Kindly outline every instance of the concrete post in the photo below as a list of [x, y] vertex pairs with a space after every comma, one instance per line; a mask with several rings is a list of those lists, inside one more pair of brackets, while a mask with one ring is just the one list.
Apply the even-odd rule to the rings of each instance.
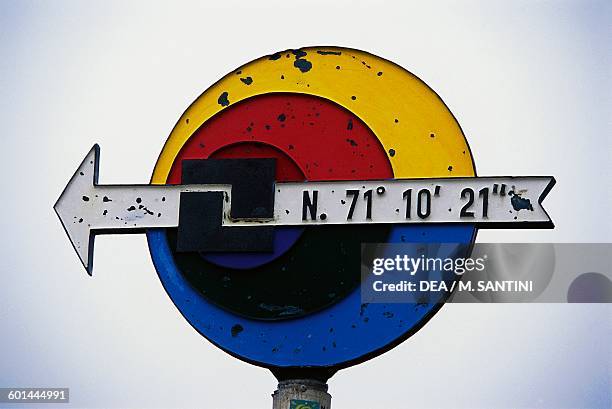
[[278, 388], [273, 394], [273, 409], [331, 409], [331, 396], [327, 391], [329, 386], [325, 383], [317, 380], [309, 379], [295, 379], [289, 380], [279, 381]]

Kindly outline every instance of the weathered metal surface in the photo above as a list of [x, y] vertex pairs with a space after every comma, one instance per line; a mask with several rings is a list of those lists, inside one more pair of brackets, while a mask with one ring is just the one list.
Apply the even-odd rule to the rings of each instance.
[[[405, 179], [354, 181], [298, 182], [277, 183], [274, 190], [273, 217], [239, 219], [232, 216], [232, 185], [116, 185], [106, 186], [97, 184], [98, 174], [99, 148], [94, 145], [54, 206], [84, 266], [91, 273], [92, 263], [93, 232], [125, 232], [131, 230], [139, 232], [146, 228], [179, 227], [180, 194], [198, 192], [219, 192], [224, 198], [219, 221], [226, 227], [355, 224], [451, 223], [474, 223], [482, 227], [508, 227], [512, 224], [534, 224], [541, 227], [552, 223], [540, 203], [554, 183], [553, 177], [509, 177]], [[501, 186], [500, 192], [510, 186], [507, 194], [497, 193], [497, 186]]]
[[[304, 181], [383, 179], [393, 178], [393, 174], [387, 154], [376, 137], [363, 121], [341, 106], [323, 98], [303, 94], [271, 93], [243, 100], [218, 113], [199, 128], [181, 149], [172, 166], [168, 179], [169, 184], [181, 184], [182, 161], [196, 159], [210, 159], [276, 158], [276, 182]], [[374, 240], [384, 242], [392, 226], [369, 224], [348, 232], [340, 225], [320, 230], [301, 227], [282, 226], [274, 228], [274, 250], [270, 253], [201, 253], [201, 258], [211, 263], [200, 262], [196, 265], [184, 266], [190, 276], [211, 278], [211, 265], [228, 268], [227, 273], [232, 283], [232, 294], [240, 292], [241, 270], [257, 268], [256, 273], [263, 278], [254, 283], [249, 279], [249, 285], [254, 287], [253, 294], [245, 294], [249, 305], [263, 305], [271, 308], [258, 309], [263, 315], [270, 316], [268, 309], [276, 310], [286, 318], [287, 309], [280, 310], [276, 306], [295, 305], [295, 301], [280, 302], [290, 297], [294, 300], [312, 299], [314, 292], [296, 294], [297, 289], [305, 290], [310, 276], [313, 283], [333, 276], [337, 285], [329, 291], [321, 291], [319, 297], [335, 294], [326, 303], [314, 302], [321, 307], [343, 297], [346, 290], [354, 287], [349, 271], [354, 262], [349, 260], [359, 258], [359, 244], [354, 249], [351, 242]], [[270, 294], [262, 287], [265, 280], [275, 286], [274, 299], [256, 301], [258, 290]], [[183, 258], [196, 259], [178, 251], [174, 256], [177, 263], [183, 265]], [[209, 298], [216, 297], [215, 285], [206, 293]], [[313, 266], [312, 254], [325, 261]], [[224, 297], [229, 297], [229, 289], [222, 291]], [[307, 266], [312, 270], [303, 274]]]
[[[323, 380], [341, 368], [362, 362], [388, 350], [419, 330], [437, 311], [450, 294], [441, 292], [439, 298], [418, 306], [397, 304], [364, 304], [354, 286], [359, 268], [346, 260], [359, 260], [359, 242], [432, 242], [473, 243], [478, 222], [489, 225], [535, 226], [548, 219], [539, 204], [551, 179], [474, 179], [476, 173], [467, 142], [457, 122], [439, 97], [415, 76], [387, 60], [356, 50], [324, 47], [285, 51], [255, 60], [222, 78], [195, 101], [176, 124], [156, 163], [150, 186], [93, 186], [97, 176], [96, 160], [90, 160], [82, 176], [78, 171], [56, 208], [85, 266], [91, 271], [93, 232], [147, 232], [151, 255], [161, 281], [173, 302], [193, 327], [214, 344], [240, 359], [269, 368], [279, 376], [306, 372]], [[229, 185], [180, 185], [183, 160], [225, 158], [274, 157], [278, 162], [273, 217], [249, 221], [256, 228], [274, 226], [273, 250], [268, 253], [178, 253], [174, 237], [179, 219], [180, 195], [185, 192], [220, 192], [224, 195], [222, 224], [227, 229], [244, 227], [248, 222], [230, 217], [233, 191]], [[313, 195], [305, 207], [304, 189], [313, 194], [318, 189], [317, 209], [312, 208]], [[478, 196], [486, 184], [488, 190], [486, 211], [484, 194]], [[125, 198], [104, 202], [111, 193]], [[91, 212], [91, 218], [77, 216], [78, 211]], [[118, 213], [108, 223], [110, 211]]]
[[[276, 160], [272, 158], [244, 158], [242, 159], [225, 159], [187, 160], [182, 162], [182, 184], [213, 184], [226, 183], [231, 185], [231, 199], [220, 192], [194, 192], [181, 194], [177, 242], [177, 250], [182, 252], [191, 251], [216, 252], [273, 252], [273, 226], [244, 227], [236, 229], [224, 226], [224, 219], [231, 220], [242, 219], [253, 220], [272, 219], [274, 214]], [[224, 212], [224, 203], [230, 203], [229, 212]]]
[[331, 395], [327, 392], [329, 387], [325, 383], [310, 379], [297, 379], [293, 380], [279, 381], [278, 388], [272, 395], [273, 401], [273, 409], [331, 409]]
[[[230, 109], [242, 101], [265, 94], [276, 93], [304, 94], [323, 98], [347, 109], [353, 117], [360, 118], [377, 137], [383, 149], [388, 155], [395, 177], [411, 178], [418, 177], [475, 176], [470, 150], [458, 123], [438, 95], [416, 76], [390, 61], [359, 50], [333, 47], [313, 47], [296, 50], [288, 50], [260, 58], [242, 66], [218, 81], [197, 98], [181, 117], [174, 128], [155, 167], [151, 183], [158, 184], [166, 183], [171, 167], [183, 146], [191, 139], [201, 126], [215, 117], [219, 112]], [[326, 141], [313, 136], [321, 151], [326, 150]], [[240, 79], [251, 78], [249, 85]], [[304, 64], [301, 69], [295, 65]], [[343, 123], [348, 125], [348, 117]], [[283, 112], [274, 112], [277, 116]], [[296, 151], [303, 149], [296, 146]]]
[[[542, 200], [554, 182], [553, 177], [480, 177], [476, 178], [419, 179], [413, 180], [408, 179], [291, 183], [276, 184], [274, 218], [267, 220], [227, 220], [224, 224], [230, 226], [277, 225], [305, 225], [354, 224], [384, 223], [389, 224], [416, 223], [476, 223], [480, 228], [493, 227], [500, 228], [506, 224], [535, 223], [541, 227], [551, 223], [550, 219], [541, 205]], [[509, 196], [490, 193], [494, 185], [511, 186]]]
[[[155, 184], [180, 183], [181, 160], [213, 157], [238, 145], [250, 147], [231, 157], [255, 157], [259, 145], [282, 152], [277, 158], [285, 158], [303, 174], [296, 181], [351, 180], [430, 177], [472, 177], [475, 173], [468, 145], [457, 123], [437, 95], [416, 77], [391, 62], [360, 51], [325, 47], [288, 51], [261, 58], [230, 73], [202, 94], [177, 122], [157, 162], [151, 182]], [[332, 374], [335, 370], [364, 361], [385, 351], [417, 331], [437, 310], [441, 304], [432, 303], [418, 308], [396, 305], [362, 305], [358, 291], [321, 286], [319, 293], [332, 295], [333, 303], [293, 319], [265, 321], [245, 317], [214, 301], [211, 294], [204, 295], [194, 284], [193, 277], [210, 277], [212, 264], [219, 264], [219, 294], [240, 288], [246, 301], [248, 286], [238, 279], [250, 274], [262, 277], [262, 287], [271, 279], [283, 285], [291, 301], [274, 306], [290, 311], [301, 299], [295, 274], [300, 252], [310, 259], [310, 271], [300, 271], [304, 281], [310, 276], [340, 276], [341, 261], [327, 269], [335, 254], [345, 254], [352, 259], [358, 258], [359, 248], [355, 250], [349, 239], [396, 242], [413, 240], [461, 242], [472, 242], [476, 230], [473, 224], [452, 226], [363, 224], [354, 226], [339, 225], [309, 226], [301, 233], [296, 227], [274, 227], [288, 238], [289, 247], [275, 249], [273, 258], [249, 255], [203, 254], [201, 267], [192, 269], [181, 263], [184, 254], [172, 250], [168, 229], [147, 230], [152, 258], [164, 287], [175, 304], [194, 328], [224, 350], [246, 361], [271, 368], [275, 374], [311, 371]], [[387, 228], [382, 240], [368, 230]], [[345, 274], [358, 276], [357, 266], [348, 266]], [[347, 230], [336, 236], [326, 232], [337, 227]], [[225, 266], [227, 275], [220, 274]]]
[[[163, 229], [147, 230], [153, 260], [164, 287], [177, 307], [192, 326], [213, 343], [227, 352], [248, 362], [274, 369], [316, 367], [333, 370], [353, 365], [376, 356], [392, 341], [399, 342], [416, 332], [442, 305], [448, 294], [441, 292], [439, 298], [418, 306], [402, 304], [363, 304], [358, 289], [349, 292], [344, 298], [324, 309], [293, 319], [271, 321], [255, 320], [236, 314], [209, 301], [185, 279], [185, 274], [177, 264], [173, 252]], [[387, 242], [433, 242], [470, 243], [473, 238], [473, 229], [469, 226], [410, 225], [403, 228], [393, 228], [388, 237]], [[318, 260], [322, 269], [328, 258], [311, 255], [313, 263]], [[287, 280], [288, 287], [293, 285], [288, 275]], [[416, 252], [407, 256], [419, 257]], [[231, 281], [224, 284], [234, 285]]]

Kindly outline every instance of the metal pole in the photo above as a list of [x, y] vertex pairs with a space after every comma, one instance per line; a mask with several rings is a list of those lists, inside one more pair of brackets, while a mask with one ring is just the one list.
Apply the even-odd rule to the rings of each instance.
[[280, 381], [278, 385], [278, 389], [272, 394], [273, 400], [273, 409], [331, 409], [331, 395], [327, 392], [328, 388], [327, 384], [318, 380], [310, 379], [293, 379]]

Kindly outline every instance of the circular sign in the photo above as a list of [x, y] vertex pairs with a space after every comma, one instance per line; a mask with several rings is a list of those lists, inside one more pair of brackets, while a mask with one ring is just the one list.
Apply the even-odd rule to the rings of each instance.
[[[364, 180], [398, 178], [472, 177], [476, 174], [467, 142], [455, 119], [436, 93], [411, 73], [385, 59], [357, 50], [328, 47], [315, 47], [276, 53], [256, 60], [227, 75], [203, 93], [179, 119], [161, 153], [153, 173], [152, 184], [180, 184], [183, 160], [225, 158], [276, 158], [276, 181]], [[276, 227], [272, 253], [177, 253], [174, 229], [151, 229], [147, 233], [151, 255], [162, 283], [178, 309], [198, 332], [227, 352], [243, 360], [272, 369], [306, 367], [338, 369], [364, 361], [393, 347], [418, 330], [441, 306], [448, 294], [433, 302], [418, 304], [362, 304], [359, 295], [361, 242], [435, 242], [472, 243], [476, 230], [473, 225], [401, 225]]]

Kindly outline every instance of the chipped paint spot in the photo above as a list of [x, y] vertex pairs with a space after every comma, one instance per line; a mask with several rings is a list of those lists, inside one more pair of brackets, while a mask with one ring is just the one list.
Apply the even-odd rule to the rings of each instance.
[[296, 57], [296, 59], [298, 59], [306, 56], [308, 54], [305, 51], [297, 49], [298, 50], [291, 50], [291, 54], [292, 52]]
[[339, 51], [330, 51], [318, 50], [317, 53], [321, 55], [341, 55], [341, 52]]
[[392, 147], [390, 150], [389, 148], [389, 152], [388, 150], [390, 156], [393, 157], [395, 156], [396, 152]]
[[299, 69], [302, 73], [309, 72], [312, 67], [312, 63], [305, 59], [299, 58], [294, 61], [294, 66]]
[[289, 316], [303, 313], [302, 309], [296, 306], [289, 305], [285, 306], [272, 305], [263, 303], [259, 304], [259, 308], [263, 309], [267, 311], [276, 312], [280, 316]]
[[228, 92], [222, 92], [218, 99], [219, 106], [220, 105], [224, 107], [229, 105], [230, 103], [229, 99], [228, 98]]
[[235, 324], [237, 325], [232, 326], [231, 331], [231, 336], [233, 337], [237, 337], [240, 333], [244, 331], [244, 328], [239, 324]]
[[369, 303], [362, 303], [360, 306], [360, 316], [364, 316], [365, 312], [369, 305]]
[[534, 211], [533, 207], [530, 201], [530, 199], [521, 197], [522, 192], [515, 193], [514, 186], [512, 191], [508, 192], [508, 194], [511, 198], [511, 204], [515, 211], [526, 210]]
[[240, 79], [243, 83], [247, 85], [251, 85], [253, 82], [253, 81], [252, 77], [248, 76], [244, 78], [240, 78]]

